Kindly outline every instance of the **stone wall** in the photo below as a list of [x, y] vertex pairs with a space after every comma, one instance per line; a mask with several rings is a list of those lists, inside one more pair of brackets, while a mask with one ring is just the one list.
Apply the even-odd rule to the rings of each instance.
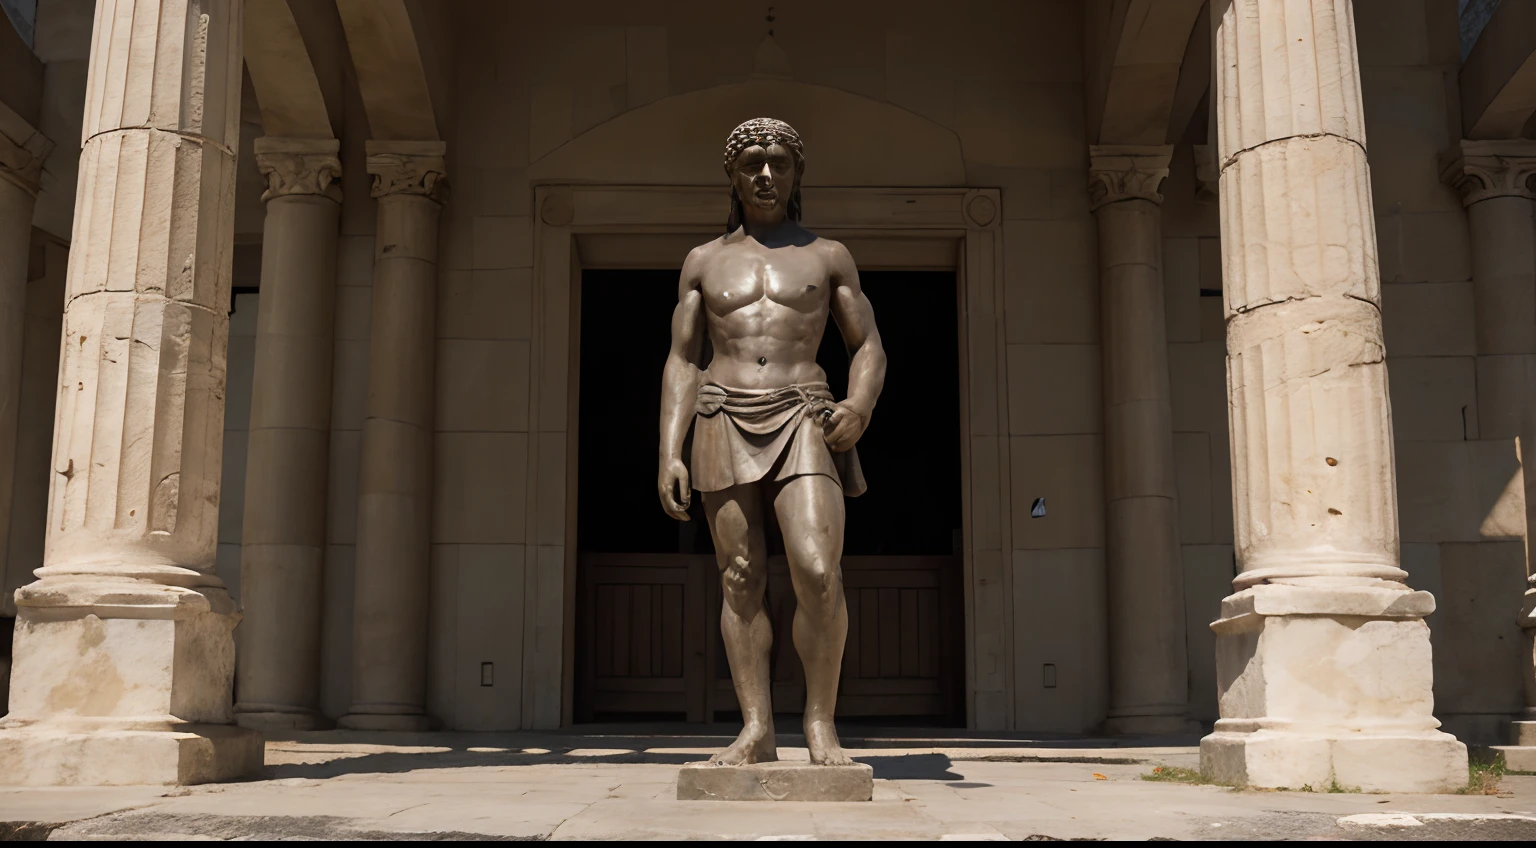
[[[1009, 4], [888, 2], [873, 23], [863, 3], [777, 5], [772, 41], [758, 7], [681, 1], [660, 12], [617, 2], [513, 3], [467, 1], [455, 28], [427, 27], [433, 78], [452, 73], [452, 108], [440, 111], [453, 189], [443, 214], [439, 285], [430, 708], [452, 728], [499, 729], [527, 725], [528, 604], [534, 529], [525, 526], [532, 462], [561, 461], [557, 451], [530, 458], [533, 214], [529, 173], [553, 152], [602, 123], [663, 99], [762, 75], [833, 87], [914, 112], [959, 136], [967, 184], [1002, 188], [1008, 395], [1008, 465], [1014, 506], [1006, 626], [1009, 702], [976, 718], [981, 727], [1088, 733], [1103, 723], [1107, 686], [1098, 287], [1094, 223], [1087, 209], [1080, 11], [1055, 0]], [[1523, 584], [1523, 504], [1512, 436], [1479, 420], [1474, 326], [1465, 212], [1437, 175], [1436, 155], [1454, 142], [1454, 75], [1459, 62], [1454, 0], [1356, 0], [1395, 424], [1404, 564], [1415, 587], [1435, 591], [1436, 701], [1451, 730], [1487, 742], [1521, 706], [1518, 607]], [[1215, 205], [1200, 204], [1194, 152], [1207, 120], [1199, 114], [1176, 149], [1163, 209], [1165, 285], [1193, 717], [1216, 718], [1212, 621], [1234, 574], [1218, 233]], [[349, 704], [359, 434], [366, 395], [374, 213], [361, 163], [366, 122], [355, 90], [349, 90], [342, 154], [346, 177], [336, 311], [323, 697], [325, 713], [340, 716]], [[255, 314], [254, 296], [240, 298], [232, 330], [220, 571], [237, 562], [243, 460], [239, 316]], [[901, 138], [869, 153], [885, 170], [877, 184], [903, 184]], [[850, 180], [818, 165], [812, 136], [810, 181], [834, 186]], [[479, 685], [483, 661], [496, 662], [496, 686]], [[1047, 519], [1028, 518], [1036, 497], [1047, 499]], [[1057, 666], [1056, 687], [1042, 685], [1046, 662]]]
[[1522, 636], [1516, 622], [1525, 574], [1525, 521], [1522, 479], [1514, 442], [1516, 424], [1502, 416], [1478, 414], [1490, 408], [1478, 389], [1496, 385], [1503, 378], [1478, 361], [1467, 218], [1458, 194], [1439, 181], [1436, 156], [1459, 141], [1459, 110], [1455, 82], [1461, 59], [1452, 0], [1356, 0], [1364, 101], [1383, 284], [1382, 294], [1396, 449], [1403, 565], [1413, 586], [1434, 592], [1438, 611], [1427, 619], [1433, 633], [1436, 715], [1463, 740], [1484, 744], [1503, 742], [1509, 718], [1522, 709]]

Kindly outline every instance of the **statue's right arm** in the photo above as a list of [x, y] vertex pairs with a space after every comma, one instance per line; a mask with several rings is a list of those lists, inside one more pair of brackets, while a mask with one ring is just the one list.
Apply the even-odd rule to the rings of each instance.
[[679, 283], [679, 296], [672, 320], [670, 348], [663, 375], [660, 420], [660, 435], [658, 473], [658, 493], [664, 510], [676, 520], [689, 521], [687, 512], [691, 499], [691, 488], [688, 470], [682, 459], [682, 450], [695, 404], [705, 325], [704, 307], [701, 286], [702, 261], [699, 256], [701, 248], [695, 248], [685, 261]]

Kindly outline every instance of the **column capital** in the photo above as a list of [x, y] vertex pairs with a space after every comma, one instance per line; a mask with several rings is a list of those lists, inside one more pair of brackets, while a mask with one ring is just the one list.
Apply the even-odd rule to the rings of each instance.
[[268, 136], [255, 139], [254, 144], [256, 165], [266, 179], [269, 186], [260, 199], [265, 203], [277, 197], [302, 195], [323, 196], [339, 203], [342, 198], [340, 186], [341, 168], [339, 157], [339, 141], [333, 138], [323, 139], [275, 137]]
[[1217, 204], [1219, 197], [1219, 184], [1220, 170], [1215, 146], [1207, 144], [1196, 144], [1192, 146], [1197, 184], [1196, 195], [1196, 202], [1204, 205]]
[[1107, 204], [1134, 199], [1148, 200], [1159, 204], [1164, 200], [1158, 189], [1168, 174], [1173, 150], [1172, 146], [1090, 145], [1089, 188], [1091, 208], [1095, 210]]
[[40, 187], [40, 178], [44, 163], [54, 144], [6, 106], [0, 103], [0, 179], [11, 182], [35, 197]]
[[445, 155], [446, 145], [443, 141], [390, 141], [368, 140], [366, 144], [368, 173], [374, 176], [370, 195], [376, 198], [400, 194], [422, 196], [441, 203], [446, 178]]
[[1504, 140], [1462, 141], [1440, 155], [1439, 161], [1442, 180], [1459, 191], [1466, 206], [1497, 197], [1519, 197], [1536, 200], [1536, 141], [1525, 139]]

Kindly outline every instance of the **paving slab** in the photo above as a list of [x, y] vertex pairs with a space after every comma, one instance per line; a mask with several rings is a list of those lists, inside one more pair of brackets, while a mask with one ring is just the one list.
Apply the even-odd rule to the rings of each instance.
[[[643, 734], [366, 734], [333, 732], [296, 735], [267, 743], [268, 769], [257, 781], [197, 787], [0, 788], [0, 835], [99, 840], [268, 838], [273, 839], [926, 839], [951, 841], [1013, 839], [1203, 839], [1331, 838], [1353, 840], [1536, 838], [1536, 776], [1505, 776], [1496, 795], [1380, 795], [1245, 791], [1142, 780], [1155, 764], [1194, 765], [1197, 749], [1181, 745], [1114, 746], [1097, 740], [1046, 740], [990, 737], [922, 738], [924, 744], [902, 747], [899, 739], [859, 740], [848, 749], [874, 773], [873, 800], [865, 802], [696, 802], [675, 800], [679, 768], [729, 743], [730, 735], [647, 737]], [[806, 762], [804, 749], [787, 744], [780, 754], [790, 762]]]

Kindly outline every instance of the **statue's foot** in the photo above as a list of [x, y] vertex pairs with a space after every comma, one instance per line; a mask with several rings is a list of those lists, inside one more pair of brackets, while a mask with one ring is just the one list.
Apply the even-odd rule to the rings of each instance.
[[807, 718], [804, 725], [804, 731], [807, 745], [812, 763], [822, 765], [851, 765], [852, 761], [842, 748], [831, 719], [815, 719]]
[[710, 764], [731, 766], [767, 762], [773, 762], [778, 760], [773, 730], [771, 726], [755, 724], [747, 724], [733, 744], [710, 758]]

